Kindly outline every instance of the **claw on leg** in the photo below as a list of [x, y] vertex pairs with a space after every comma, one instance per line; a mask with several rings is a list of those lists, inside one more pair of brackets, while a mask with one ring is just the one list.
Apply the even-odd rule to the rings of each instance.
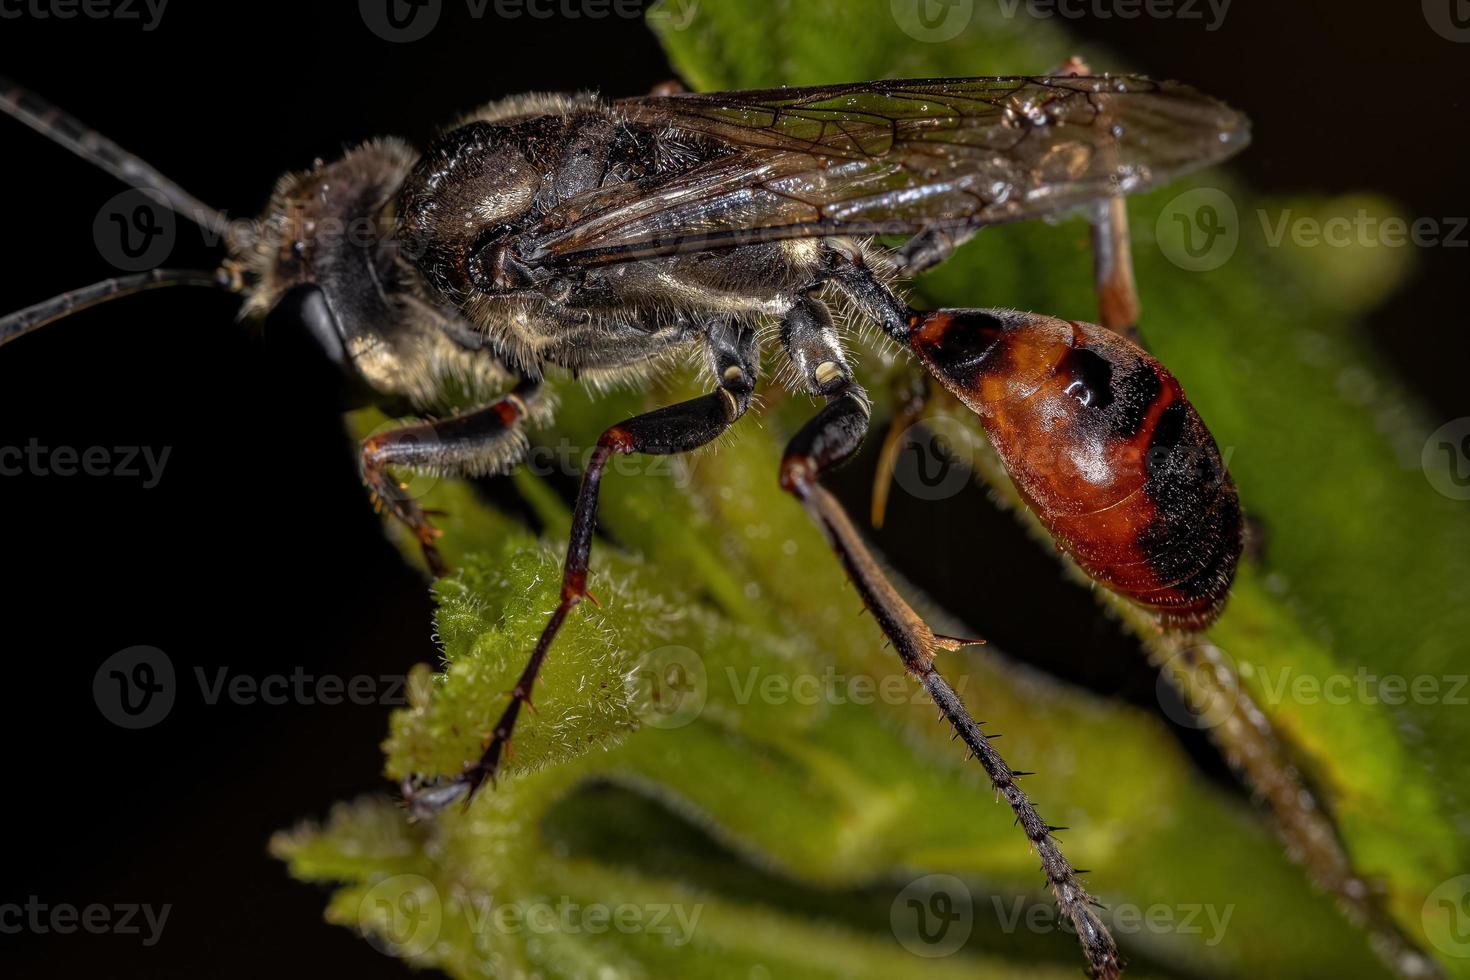
[[364, 442], [362, 454], [362, 477], [369, 489], [376, 510], [387, 512], [408, 528], [417, 540], [431, 573], [437, 577], [447, 574], [448, 569], [434, 542], [444, 533], [432, 524], [427, 513], [414, 499], [403, 492], [408, 485], [393, 478], [380, 461], [383, 449], [375, 437]]
[[438, 577], [448, 571], [434, 543], [443, 533], [430, 522], [430, 511], [423, 508], [410, 492], [410, 485], [391, 474], [390, 468], [448, 475], [480, 475], [502, 469], [524, 445], [518, 428], [528, 415], [540, 382], [524, 378], [515, 389], [494, 403], [465, 414], [408, 425], [376, 433], [362, 442], [359, 460], [361, 474], [379, 511], [386, 510], [392, 517], [409, 528], [421, 546], [427, 566]]
[[939, 634], [934, 634], [935, 643], [940, 648], [947, 651], [954, 652], [969, 646], [984, 645], [986, 640], [978, 638], [968, 639]]
[[461, 776], [446, 780], [441, 779], [425, 780], [415, 776], [405, 777], [400, 784], [400, 792], [412, 820], [416, 821], [429, 819], [461, 799], [467, 800], [473, 789]]

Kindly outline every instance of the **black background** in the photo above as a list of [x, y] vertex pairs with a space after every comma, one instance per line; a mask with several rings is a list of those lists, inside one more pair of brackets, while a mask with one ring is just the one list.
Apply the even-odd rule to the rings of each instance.
[[[385, 544], [363, 494], [328, 391], [287, 340], [263, 339], [233, 326], [230, 298], [183, 290], [155, 293], [78, 317], [0, 351], [0, 446], [172, 446], [165, 479], [151, 491], [122, 478], [3, 477], [3, 644], [9, 683], [0, 735], [8, 752], [6, 808], [18, 827], [5, 835], [0, 901], [173, 905], [161, 943], [144, 950], [135, 936], [0, 935], [4, 961], [27, 974], [256, 975], [289, 964], [291, 974], [330, 969], [367, 977], [404, 971], [346, 930], [321, 924], [325, 892], [291, 881], [264, 850], [269, 833], [377, 787], [387, 707], [204, 704], [192, 672], [393, 674], [433, 657], [425, 586]], [[636, 19], [472, 19], [453, 0], [428, 41], [390, 45], [367, 31], [354, 5], [172, 2], [155, 31], [113, 20], [0, 19], [0, 70], [141, 154], [207, 202], [242, 215], [258, 209], [276, 175], [371, 135], [394, 132], [422, 145], [441, 123], [487, 99], [522, 90], [588, 88], [633, 95], [672, 75], [653, 38]], [[1220, 31], [1172, 20], [1076, 21], [1073, 26], [1154, 75], [1187, 79], [1251, 113], [1257, 142], [1237, 165], [1251, 181], [1268, 190], [1384, 190], [1415, 216], [1465, 216], [1465, 96], [1470, 49], [1434, 35], [1415, 4], [1235, 1]], [[924, 538], [937, 513], [901, 499], [881, 543], [900, 566], [1014, 655], [1148, 705], [1154, 685], [1146, 667], [1082, 591], [1058, 582], [1054, 563], [1002, 516], [975, 512], [977, 498], [947, 504], [966, 509], [965, 529], [994, 559], [963, 572], [964, 593], [943, 584], [968, 547], [947, 555]], [[92, 244], [92, 219], [120, 185], [9, 120], [0, 120], [4, 212], [0, 312], [115, 273]], [[1383, 368], [1417, 386], [1436, 421], [1470, 413], [1461, 377], [1470, 357], [1462, 305], [1466, 250], [1423, 249], [1417, 279], [1371, 321]], [[102, 718], [91, 696], [92, 673], [110, 653], [140, 643], [164, 649], [180, 673], [180, 696], [167, 720], [142, 732], [121, 731]], [[210, 267], [217, 257], [183, 227], [169, 265]], [[840, 481], [859, 506], [867, 477], [859, 468]], [[1191, 745], [1204, 767], [1221, 775], [1206, 746]]]

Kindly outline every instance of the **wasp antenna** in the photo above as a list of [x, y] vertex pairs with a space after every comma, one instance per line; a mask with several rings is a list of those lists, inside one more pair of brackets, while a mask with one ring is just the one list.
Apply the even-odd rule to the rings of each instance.
[[6, 78], [0, 75], [0, 109], [44, 136], [133, 187], [158, 194], [173, 212], [223, 237], [230, 232], [230, 223], [225, 215], [200, 201], [145, 161], [88, 127], [80, 121]]
[[50, 323], [104, 302], [160, 287], [182, 285], [219, 288], [236, 291], [224, 271], [154, 269], [146, 273], [109, 279], [64, 293], [0, 318], [0, 346]]

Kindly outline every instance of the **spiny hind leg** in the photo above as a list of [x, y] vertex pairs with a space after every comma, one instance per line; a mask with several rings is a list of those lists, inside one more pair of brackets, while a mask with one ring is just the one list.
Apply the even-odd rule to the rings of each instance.
[[953, 649], [962, 642], [936, 637], [891, 586], [835, 499], [822, 488], [817, 478], [845, 462], [858, 450], [868, 430], [870, 408], [866, 392], [854, 379], [838, 342], [825, 306], [813, 298], [804, 297], [784, 315], [780, 340], [809, 393], [826, 398], [826, 406], [790, 440], [782, 457], [780, 479], [782, 488], [797, 497], [829, 538], [867, 604], [897, 648], [906, 665], [931, 662], [937, 647]]
[[825, 318], [805, 302], [786, 315], [782, 339], [798, 368], [804, 368], [808, 390], [826, 397], [827, 403], [789, 442], [781, 462], [780, 481], [782, 488], [796, 497], [825, 535], [862, 598], [898, 654], [906, 670], [918, 680], [960, 737], [986, 770], [997, 793], [1005, 798], [1041, 860], [1042, 869], [1061, 909], [1075, 927], [1094, 977], [1116, 978], [1122, 964], [1116, 944], [1094, 909], [1095, 903], [1061, 851], [1052, 831], [1017, 783], [1022, 773], [1009, 767], [933, 663], [939, 650], [955, 650], [969, 642], [935, 634], [892, 586], [839, 503], [819, 482], [821, 475], [850, 458], [864, 439], [868, 424], [867, 397], [850, 375], [835, 344], [826, 348]]
[[967, 642], [934, 634], [891, 585], [836, 499], [817, 482], [819, 475], [856, 449], [868, 420], [859, 388], [855, 385], [829, 397], [828, 405], [791, 440], [781, 466], [781, 486], [799, 499], [811, 518], [821, 527], [865, 603], [900, 656], [905, 669], [919, 681], [958, 735], [985, 768], [997, 793], [1005, 798], [1041, 860], [1042, 869], [1061, 909], [1076, 928], [1094, 976], [1117, 977], [1121, 966], [1118, 948], [1094, 909], [1094, 902], [1052, 835], [1055, 828], [1046, 824], [1017, 782], [1022, 773], [1009, 767], [933, 663], [938, 650], [954, 650]]
[[544, 661], [568, 614], [585, 598], [589, 598], [587, 580], [602, 475], [610, 457], [620, 454], [674, 455], [700, 448], [727, 430], [748, 409], [756, 380], [756, 332], [748, 325], [731, 322], [711, 324], [706, 337], [709, 364], [718, 386], [709, 394], [628, 419], [606, 430], [600, 437], [585, 470], [574, 509], [558, 604], [552, 613], [510, 695], [510, 702], [494, 725], [481, 757], [449, 781], [406, 780], [404, 787], [405, 799], [415, 816], [427, 816], [462, 798], [468, 802], [486, 779], [494, 781], [514, 731], [522, 704], [530, 705], [532, 689]]
[[502, 470], [517, 461], [525, 445], [520, 426], [536, 409], [539, 381], [524, 380], [512, 391], [488, 406], [444, 419], [391, 429], [366, 438], [360, 446], [360, 472], [377, 505], [407, 526], [418, 539], [431, 572], [439, 577], [448, 571], [434, 543], [440, 533], [417, 500], [408, 491], [408, 487], [390, 472], [390, 467], [455, 476], [477, 476]]

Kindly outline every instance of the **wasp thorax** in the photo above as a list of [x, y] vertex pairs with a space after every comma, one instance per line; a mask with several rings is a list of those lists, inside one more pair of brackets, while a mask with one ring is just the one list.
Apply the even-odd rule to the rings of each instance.
[[400, 195], [399, 232], [404, 251], [435, 287], [451, 296], [462, 296], [471, 290], [492, 291], [513, 288], [520, 281], [506, 242], [533, 208], [543, 177], [525, 153], [516, 129], [477, 121], [443, 135], [428, 149], [405, 182]]

